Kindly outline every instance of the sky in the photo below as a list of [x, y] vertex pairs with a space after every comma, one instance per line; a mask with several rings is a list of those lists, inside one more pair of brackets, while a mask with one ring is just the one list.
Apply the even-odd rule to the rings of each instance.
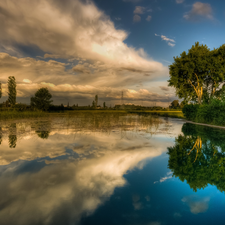
[[123, 92], [123, 102], [127, 104], [135, 104], [149, 106], [157, 105], [167, 107], [176, 97], [174, 88], [168, 87], [169, 71], [168, 66], [173, 63], [173, 57], [178, 56], [184, 51], [188, 51], [196, 41], [205, 44], [211, 49], [217, 48], [225, 43], [225, 1], [220, 0], [214, 1], [168, 0], [34, 0], [0, 0], [0, 79], [3, 89], [3, 96], [0, 102], [7, 100], [7, 81], [9, 76], [15, 76], [17, 84], [17, 102], [30, 103], [30, 98], [40, 87], [47, 87], [53, 96], [54, 104], [68, 104], [91, 105], [95, 95], [98, 95], [100, 105], [105, 101], [107, 106], [123, 103], [121, 97]]

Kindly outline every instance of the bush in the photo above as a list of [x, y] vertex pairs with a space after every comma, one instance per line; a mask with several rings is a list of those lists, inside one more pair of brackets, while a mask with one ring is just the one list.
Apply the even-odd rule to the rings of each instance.
[[208, 104], [201, 104], [203, 105], [193, 104], [185, 105], [182, 111], [183, 111], [184, 116], [189, 120], [196, 122], [203, 123], [218, 125], [225, 125], [225, 99], [223, 98], [219, 99], [215, 98], [211, 98]]
[[196, 118], [199, 106], [199, 104], [188, 104], [184, 105], [184, 106], [182, 110], [183, 113], [186, 118], [186, 119], [190, 120], [195, 121], [195, 117]]

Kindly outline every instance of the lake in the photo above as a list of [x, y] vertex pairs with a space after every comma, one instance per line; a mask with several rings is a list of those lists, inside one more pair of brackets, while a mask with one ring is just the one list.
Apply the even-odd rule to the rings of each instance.
[[85, 225], [94, 224], [102, 225], [121, 224], [126, 225], [203, 224], [225, 224], [225, 218], [225, 130], [216, 129], [190, 124], [181, 119], [169, 118], [130, 114], [98, 114], [80, 114], [75, 117], [71, 116], [11, 121], [0, 121], [0, 225]]

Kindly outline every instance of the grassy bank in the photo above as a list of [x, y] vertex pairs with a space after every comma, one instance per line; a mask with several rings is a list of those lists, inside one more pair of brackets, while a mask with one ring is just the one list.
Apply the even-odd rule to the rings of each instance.
[[117, 114], [124, 115], [122, 114], [132, 113], [140, 115], [147, 115], [151, 114], [152, 115], [156, 115], [166, 117], [180, 118], [184, 118], [183, 112], [179, 111], [141, 111], [137, 110], [133, 111], [119, 110], [74, 110], [72, 111], [66, 111], [58, 113], [59, 112], [53, 113], [55, 112], [49, 112], [33, 111], [35, 112], [29, 111], [20, 112], [16, 111], [4, 111], [0, 112], [0, 120], [9, 119], [15, 119], [36, 118], [54, 116], [61, 116], [59, 115], [65, 116], [69, 116], [67, 117], [74, 116], [84, 114], [96, 114], [100, 115], [107, 114]]
[[50, 116], [50, 113], [43, 112], [39, 111], [27, 111], [23, 112], [11, 111], [3, 111], [1, 112], [0, 113], [0, 120], [9, 119], [18, 119], [22, 118], [20, 119], [29, 118], [34, 118], [45, 117]]
[[180, 118], [184, 119], [185, 118], [182, 111], [130, 111], [130, 113], [134, 113], [142, 115], [146, 114], [150, 114], [164, 117]]

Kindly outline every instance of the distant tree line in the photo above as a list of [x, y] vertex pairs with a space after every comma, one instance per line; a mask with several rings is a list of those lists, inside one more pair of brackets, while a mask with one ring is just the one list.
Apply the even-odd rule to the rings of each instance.
[[[90, 105], [86, 106], [78, 106], [78, 104], [70, 106], [69, 102], [65, 107], [63, 104], [57, 105], [53, 105], [52, 95], [46, 87], [43, 87], [39, 89], [35, 92], [34, 96], [31, 97], [29, 105], [20, 103], [16, 103], [17, 90], [16, 89], [16, 80], [14, 76], [10, 76], [9, 78], [8, 76], [8, 99], [5, 103], [1, 104], [0, 105], [1, 108], [9, 109], [14, 109], [17, 111], [33, 111], [37, 110], [46, 111], [54, 111], [59, 112], [67, 110], [108, 110], [106, 109], [113, 110], [122, 110], [120, 109], [127, 110], [165, 110], [165, 108], [159, 106], [149, 107], [142, 106], [138, 105], [131, 104], [116, 105], [112, 108], [110, 104], [109, 108], [104, 101], [102, 105], [102, 107], [99, 103], [99, 99], [98, 95], [95, 95], [94, 99], [91, 106]], [[171, 104], [171, 108], [174, 109], [178, 109], [182, 106], [182, 102], [180, 105], [178, 100], [174, 100]], [[0, 99], [2, 96], [2, 85], [0, 82]]]

